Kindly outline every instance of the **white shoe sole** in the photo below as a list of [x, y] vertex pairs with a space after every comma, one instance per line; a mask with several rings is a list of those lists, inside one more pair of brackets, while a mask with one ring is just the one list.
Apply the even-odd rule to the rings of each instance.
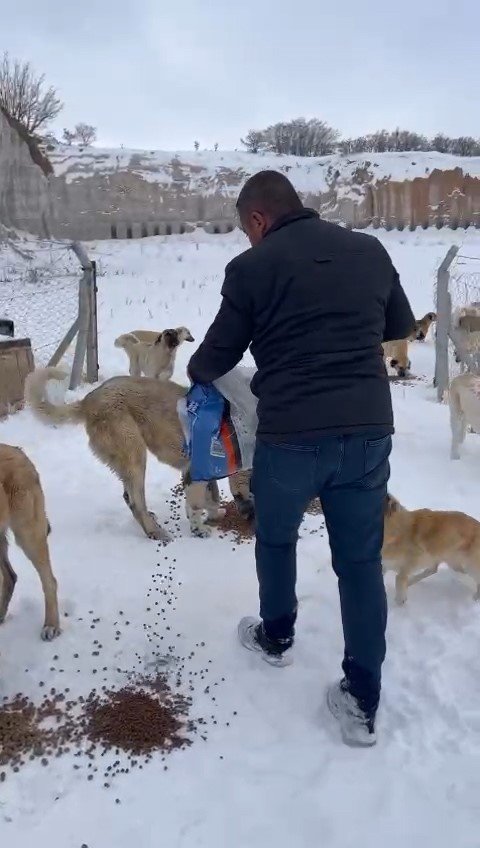
[[369, 748], [375, 746], [377, 741], [375, 733], [369, 734], [366, 728], [360, 722], [355, 720], [355, 716], [347, 714], [339, 704], [335, 696], [338, 692], [338, 687], [335, 683], [327, 689], [326, 696], [326, 704], [331, 715], [338, 724], [344, 744], [352, 748]]
[[260, 623], [259, 619], [252, 617], [245, 617], [239, 622], [238, 629], [238, 635], [241, 645], [249, 651], [259, 654], [265, 662], [276, 667], [285, 667], [291, 665], [293, 662], [292, 648], [287, 649], [284, 653], [276, 655], [267, 653], [261, 647], [251, 636], [253, 629]]

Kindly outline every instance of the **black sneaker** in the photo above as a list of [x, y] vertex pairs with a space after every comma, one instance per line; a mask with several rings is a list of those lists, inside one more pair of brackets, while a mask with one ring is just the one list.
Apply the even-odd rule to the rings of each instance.
[[238, 633], [239, 639], [242, 645], [249, 650], [260, 653], [263, 659], [270, 664], [275, 666], [282, 667], [292, 664], [293, 660], [291, 649], [293, 642], [292, 638], [274, 640], [270, 639], [265, 632], [263, 624], [260, 619], [251, 617], [244, 617], [240, 622], [238, 626]]
[[370, 747], [376, 744], [376, 737], [373, 717], [367, 715], [360, 706], [357, 700], [349, 691], [347, 680], [345, 678], [328, 688], [326, 696], [327, 705], [331, 713], [338, 722], [344, 743], [351, 747]]

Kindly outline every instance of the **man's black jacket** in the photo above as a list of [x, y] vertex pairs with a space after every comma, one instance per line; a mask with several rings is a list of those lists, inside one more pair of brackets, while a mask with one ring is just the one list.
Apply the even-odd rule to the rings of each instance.
[[414, 317], [390, 257], [377, 239], [321, 220], [313, 210], [303, 209], [276, 222], [260, 244], [238, 256], [227, 266], [220, 309], [203, 342], [190, 361], [188, 369], [191, 379], [198, 383], [208, 383], [225, 374], [238, 363], [249, 345], [258, 370], [252, 382], [252, 391], [258, 398], [259, 436], [268, 440], [293, 440], [295, 435], [313, 437], [324, 434], [345, 434], [376, 429], [386, 433], [393, 432], [393, 415], [389, 385], [382, 353], [381, 342], [404, 338], [413, 330]]

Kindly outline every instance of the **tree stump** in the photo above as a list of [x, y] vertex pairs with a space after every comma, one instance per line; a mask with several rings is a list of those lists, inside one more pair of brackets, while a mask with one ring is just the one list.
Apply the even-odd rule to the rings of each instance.
[[27, 374], [34, 370], [34, 362], [30, 339], [8, 339], [0, 341], [0, 418], [5, 416], [22, 408], [24, 404], [24, 387]]

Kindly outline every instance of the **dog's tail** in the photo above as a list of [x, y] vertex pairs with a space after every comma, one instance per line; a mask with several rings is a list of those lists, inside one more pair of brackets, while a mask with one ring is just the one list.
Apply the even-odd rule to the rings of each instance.
[[114, 340], [114, 346], [118, 348], [127, 349], [130, 345], [135, 344], [139, 344], [138, 338], [132, 333], [127, 333], [121, 335]]
[[69, 404], [62, 403], [56, 404], [49, 400], [46, 394], [47, 384], [50, 380], [64, 381], [68, 375], [64, 371], [51, 367], [36, 370], [28, 375], [25, 384], [25, 399], [34, 412], [38, 417], [51, 423], [60, 424], [70, 422], [78, 423], [84, 420], [83, 407], [83, 402], [79, 401]]

